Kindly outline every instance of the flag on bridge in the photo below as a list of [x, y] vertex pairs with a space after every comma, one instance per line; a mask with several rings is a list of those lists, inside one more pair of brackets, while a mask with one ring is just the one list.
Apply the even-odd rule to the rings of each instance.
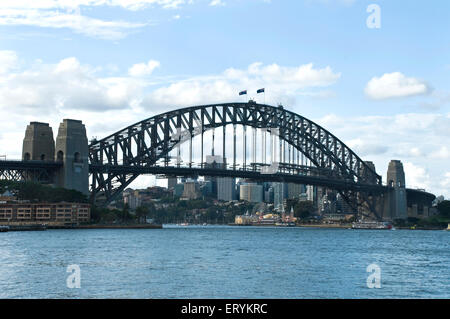
[[242, 95], [247, 95], [247, 90], [246, 90], [239, 92], [240, 97]]
[[265, 93], [265, 88], [262, 88], [257, 90], [257, 94], [261, 93]]

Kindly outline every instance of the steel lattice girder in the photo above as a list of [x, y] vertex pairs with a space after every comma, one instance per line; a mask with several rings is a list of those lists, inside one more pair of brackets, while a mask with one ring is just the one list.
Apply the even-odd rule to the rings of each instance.
[[[89, 147], [90, 165], [98, 169], [99, 165], [130, 167], [134, 166], [139, 167], [155, 166], [158, 160], [164, 159], [167, 166], [169, 153], [180, 141], [179, 131], [184, 130], [191, 138], [213, 128], [222, 127], [228, 125], [242, 125], [257, 128], [278, 129], [281, 138], [305, 155], [315, 166], [336, 171], [341, 175], [342, 179], [350, 180], [354, 183], [382, 185], [381, 177], [340, 140], [324, 128], [301, 116], [282, 108], [248, 102], [197, 106], [180, 109], [160, 114], [132, 125], [101, 140], [91, 143]], [[101, 192], [110, 200], [132, 182], [141, 173], [129, 171], [104, 174], [92, 168], [92, 191], [94, 195]]]

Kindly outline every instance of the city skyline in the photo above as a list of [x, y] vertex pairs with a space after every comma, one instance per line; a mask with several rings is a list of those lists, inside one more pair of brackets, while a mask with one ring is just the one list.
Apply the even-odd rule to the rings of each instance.
[[[248, 97], [263, 103], [263, 96], [255, 94], [257, 89], [265, 87], [265, 102], [274, 105], [281, 103], [291, 110], [313, 120], [333, 133], [365, 160], [372, 160], [383, 180], [390, 159], [401, 159], [405, 166], [407, 187], [420, 187], [439, 195], [450, 196], [450, 169], [445, 165], [450, 157], [450, 149], [443, 144], [450, 131], [450, 86], [447, 80], [450, 73], [449, 46], [442, 38], [441, 32], [450, 26], [444, 12], [450, 7], [444, 1], [432, 8], [423, 3], [408, 3], [407, 11], [402, 4], [385, 1], [300, 1], [294, 4], [277, 1], [224, 1], [134, 0], [126, 3], [118, 1], [72, 1], [70, 6], [61, 1], [33, 1], [31, 7], [23, 1], [5, 1], [0, 4], [0, 26], [2, 42], [0, 49], [0, 115], [6, 119], [0, 138], [2, 145], [0, 153], [10, 158], [20, 158], [24, 128], [31, 121], [49, 122], [54, 130], [64, 118], [80, 119], [85, 123], [89, 138], [95, 136], [101, 138], [131, 124], [170, 109], [191, 105], [246, 100], [237, 93], [248, 89]], [[369, 29], [366, 24], [368, 4], [377, 3], [381, 9], [381, 29]], [[142, 184], [156, 182], [148, 177]]]

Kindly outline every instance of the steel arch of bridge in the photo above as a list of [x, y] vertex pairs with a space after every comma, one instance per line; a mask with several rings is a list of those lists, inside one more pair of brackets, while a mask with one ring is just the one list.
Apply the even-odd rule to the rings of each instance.
[[[169, 154], [184, 138], [179, 131], [187, 132], [188, 138], [184, 141], [190, 141], [191, 151], [189, 167], [195, 174], [206, 175], [245, 177], [269, 180], [291, 180], [297, 182], [351, 190], [379, 190], [383, 188], [381, 177], [368, 165], [340, 140], [328, 131], [310, 120], [283, 108], [259, 104], [252, 101], [246, 103], [233, 103], [195, 106], [175, 110], [154, 116], [123, 129], [101, 140], [92, 141], [89, 147], [90, 171], [92, 176], [91, 189], [93, 198], [108, 203], [141, 174], [152, 174], [182, 175], [190, 171], [179, 167], [169, 167]], [[191, 167], [192, 159], [192, 140], [194, 136], [201, 135], [203, 144], [203, 134], [210, 129], [227, 126], [228, 125], [241, 125], [248, 127], [271, 130], [277, 129], [279, 137], [299, 151], [318, 169], [329, 172], [314, 179], [313, 173], [302, 171], [298, 167], [290, 170], [269, 175], [263, 173], [255, 167], [236, 169], [236, 143], [234, 143], [234, 165], [232, 169], [210, 170], [203, 166], [195, 170]], [[162, 159], [164, 164], [160, 165]]]

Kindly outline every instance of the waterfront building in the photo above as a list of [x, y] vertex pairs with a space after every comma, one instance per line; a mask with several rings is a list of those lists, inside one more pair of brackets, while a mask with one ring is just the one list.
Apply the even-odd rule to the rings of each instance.
[[258, 221], [258, 217], [257, 216], [245, 214], [246, 215], [239, 215], [235, 216], [235, 224], [238, 225], [252, 225], [252, 224], [257, 222]]
[[2, 194], [0, 196], [0, 202], [6, 202], [14, 200], [16, 200], [16, 196], [11, 192], [8, 190], [7, 190]]
[[32, 203], [10, 202], [8, 203], [0, 203], [0, 224], [10, 224], [8, 225], [23, 224], [44, 223], [48, 225], [77, 225], [81, 223], [85, 223], [90, 221], [90, 205], [83, 203], [70, 203], [66, 202], [52, 203]]

